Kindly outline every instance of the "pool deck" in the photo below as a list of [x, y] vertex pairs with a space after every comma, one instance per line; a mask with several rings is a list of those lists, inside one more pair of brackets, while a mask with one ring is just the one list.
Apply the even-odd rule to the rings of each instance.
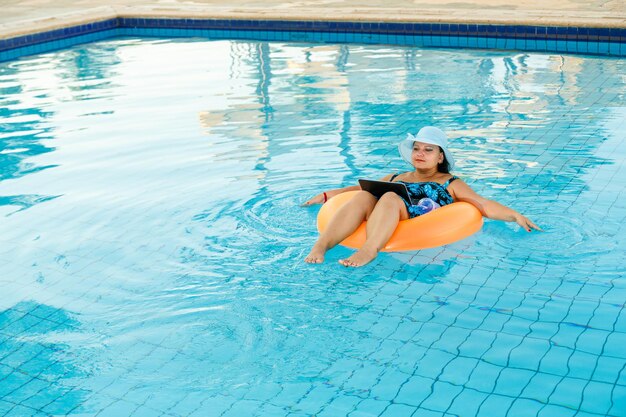
[[574, 0], [519, 0], [515, 2], [508, 0], [477, 0], [470, 2], [435, 0], [388, 0], [384, 2], [369, 0], [290, 0], [227, 0], [160, 0], [156, 1], [140, 0], [115, 0], [106, 2], [99, 0], [0, 0], [0, 39], [29, 34], [118, 17], [253, 19], [351, 21], [396, 22], [431, 22], [587, 27], [610, 28], [626, 28], [626, 0], [592, 0], [585, 2]]

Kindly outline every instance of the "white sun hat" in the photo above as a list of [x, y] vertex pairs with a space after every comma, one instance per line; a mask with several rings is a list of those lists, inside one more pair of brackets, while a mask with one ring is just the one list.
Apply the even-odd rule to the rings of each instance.
[[451, 153], [448, 149], [448, 140], [446, 134], [438, 128], [431, 126], [426, 126], [421, 128], [416, 135], [407, 134], [407, 138], [399, 143], [398, 147], [401, 157], [408, 163], [412, 165], [412, 158], [413, 144], [415, 141], [429, 144], [436, 145], [442, 148], [447, 161], [449, 170], [453, 169], [455, 163]]

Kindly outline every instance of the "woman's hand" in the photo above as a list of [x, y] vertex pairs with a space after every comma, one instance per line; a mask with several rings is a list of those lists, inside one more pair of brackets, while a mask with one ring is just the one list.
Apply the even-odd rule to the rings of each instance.
[[323, 204], [326, 200], [324, 194], [326, 193], [320, 193], [307, 201], [301, 204], [301, 206], [308, 206], [316, 204]]
[[527, 231], [530, 232], [532, 228], [533, 229], [540, 231], [542, 231], [542, 229], [529, 219], [519, 213], [516, 213], [515, 218], [515, 222]]

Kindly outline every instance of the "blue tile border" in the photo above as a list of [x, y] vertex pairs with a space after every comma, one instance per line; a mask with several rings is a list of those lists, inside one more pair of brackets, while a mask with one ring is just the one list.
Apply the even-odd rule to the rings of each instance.
[[48, 42], [66, 39], [97, 32], [104, 31], [119, 27], [118, 19], [108, 19], [108, 20], [91, 23], [48, 31], [5, 39], [0, 39], [0, 51], [7, 51], [13, 49], [26, 47]]
[[[99, 32], [109, 32], [111, 36], [140, 33], [144, 36], [168, 36], [167, 30], [185, 32], [174, 36], [200, 36], [225, 38], [229, 37], [268, 40], [282, 40], [328, 42], [381, 43], [422, 46], [503, 49], [517, 49], [534, 51], [613, 56], [625, 56], [626, 28], [600, 28], [541, 26], [500, 25], [445, 23], [414, 23], [276, 20], [132, 18], [119, 17], [96, 22], [38, 33], [0, 40], [0, 61], [14, 58], [31, 52], [29, 47], [44, 44], [59, 48], [82, 42], [78, 37]], [[53, 42], [66, 40], [58, 45]], [[149, 33], [141, 30], [152, 29]], [[316, 33], [323, 36], [311, 36]]]

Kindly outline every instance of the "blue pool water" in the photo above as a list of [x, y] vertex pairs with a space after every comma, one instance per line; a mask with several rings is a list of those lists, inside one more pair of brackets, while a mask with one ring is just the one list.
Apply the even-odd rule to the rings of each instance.
[[[623, 263], [626, 256], [626, 61], [619, 59], [512, 52], [421, 49], [405, 47], [120, 38], [0, 63], [0, 415], [188, 416], [626, 416], [626, 278]], [[481, 233], [455, 244], [427, 251], [383, 254], [361, 270], [344, 269], [336, 262], [351, 251], [336, 247], [321, 266], [302, 263], [315, 238], [316, 209], [298, 206], [317, 192], [408, 169], [396, 152], [396, 142], [425, 124], [439, 125], [449, 133], [459, 175], [478, 192], [522, 211], [546, 230], [529, 234], [513, 224], [487, 220]]]

